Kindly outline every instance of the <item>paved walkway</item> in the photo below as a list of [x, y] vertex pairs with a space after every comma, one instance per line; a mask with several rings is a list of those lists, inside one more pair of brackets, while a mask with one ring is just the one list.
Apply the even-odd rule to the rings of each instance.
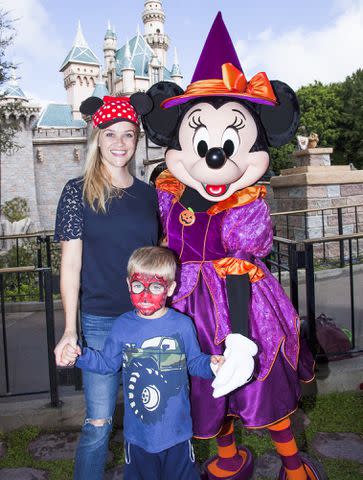
[[[350, 433], [334, 433], [318, 432], [312, 442], [313, 451], [318, 457], [336, 460], [354, 461], [361, 464], [361, 474], [363, 479], [363, 439], [358, 434]], [[54, 433], [44, 433], [28, 444], [28, 451], [34, 460], [39, 461], [71, 460], [74, 456], [75, 449], [79, 436], [79, 432], [62, 431]], [[255, 460], [255, 469], [253, 480], [258, 480], [262, 478], [268, 480], [276, 480], [281, 466], [279, 458], [275, 452], [271, 450], [262, 455]], [[46, 470], [30, 468], [5, 468], [0, 470], [0, 480], [51, 480]], [[307, 415], [300, 410], [293, 416], [293, 423], [295, 434], [301, 434], [310, 421]], [[123, 480], [123, 467], [119, 465], [106, 472], [105, 480]], [[122, 431], [117, 431], [112, 440], [116, 448], [122, 449]], [[4, 442], [0, 442], [0, 458], [5, 457], [7, 453], [7, 447]], [[109, 452], [108, 462], [112, 462], [113, 454]], [[336, 478], [330, 480], [345, 480]]]

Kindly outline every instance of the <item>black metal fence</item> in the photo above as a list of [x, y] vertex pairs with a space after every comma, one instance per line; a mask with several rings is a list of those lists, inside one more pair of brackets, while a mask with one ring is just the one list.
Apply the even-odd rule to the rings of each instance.
[[[304, 327], [312, 350], [318, 354], [318, 359], [322, 357], [337, 357], [341, 355], [363, 353], [363, 308], [362, 297], [359, 293], [363, 291], [363, 263], [358, 250], [353, 246], [358, 242], [363, 240], [363, 233], [349, 235], [340, 235], [322, 238], [309, 239], [299, 242], [278, 237], [274, 237], [273, 249], [266, 261], [267, 266], [277, 277], [279, 281], [289, 288], [290, 298], [295, 308], [306, 320]], [[318, 314], [322, 313], [321, 308], [328, 308], [331, 312], [332, 320], [345, 331], [349, 333], [350, 348], [343, 351], [337, 351], [323, 352], [317, 341], [316, 327]], [[320, 254], [323, 246], [335, 247], [338, 252], [342, 247], [349, 252], [344, 261], [345, 268], [338, 267], [334, 272], [344, 276], [335, 281], [328, 264], [322, 264]], [[317, 298], [316, 291], [318, 286], [329, 278], [332, 298], [330, 306], [326, 300], [321, 306]], [[344, 295], [344, 305], [341, 305], [341, 312], [334, 311], [334, 295]]]
[[[52, 406], [59, 405], [58, 387], [66, 378], [66, 384], [73, 384], [77, 390], [81, 388], [81, 373], [76, 369], [60, 369], [56, 367], [54, 358], [55, 334], [55, 317], [53, 304], [54, 300], [59, 298], [59, 288], [54, 289], [54, 283], [59, 282], [59, 245], [53, 243], [51, 234], [34, 234], [0, 238], [2, 242], [13, 242], [4, 254], [0, 256], [1, 328], [1, 335], [0, 339], [2, 343], [0, 375], [0, 397], [50, 392]], [[361, 299], [363, 270], [359, 249], [355, 247], [363, 238], [363, 232], [354, 234], [304, 240], [300, 242], [275, 236], [273, 249], [266, 261], [268, 267], [288, 289], [291, 300], [298, 312], [306, 315], [306, 330], [311, 347], [319, 352], [316, 331], [316, 318], [320, 307], [316, 293], [319, 284], [316, 277], [326, 266], [321, 264], [321, 256], [317, 255], [323, 248], [327, 249], [334, 244], [339, 254], [341, 247], [349, 254], [343, 258], [345, 267], [340, 269], [345, 275], [343, 282], [348, 289], [344, 299], [344, 318], [351, 335], [351, 348], [342, 352], [333, 352], [334, 355], [345, 354], [355, 354], [363, 351], [363, 308], [357, 305], [357, 299]], [[11, 382], [11, 373], [12, 365], [9, 359], [8, 329], [11, 322], [9, 306], [25, 302], [32, 301], [43, 307], [45, 321], [42, 329], [46, 331], [45, 344], [49, 380], [47, 388], [30, 388], [18, 391], [13, 390]], [[35, 267], [26, 267], [30, 259], [34, 260]], [[23, 332], [21, 341], [28, 341]], [[22, 348], [18, 348], [19, 354], [24, 353]], [[23, 286], [31, 286], [27, 291]], [[29, 331], [29, 339], [33, 332]], [[320, 275], [324, 277], [324, 270]]]
[[59, 244], [53, 241], [53, 235], [49, 233], [35, 233], [31, 234], [6, 236], [0, 236], [0, 268], [19, 268], [25, 265], [35, 265], [38, 269], [38, 279], [33, 274], [23, 275], [17, 274], [4, 278], [3, 283], [4, 296], [6, 301], [14, 302], [29, 301], [44, 301], [44, 281], [42, 267], [52, 268], [53, 294], [59, 294], [59, 283], [60, 249]]
[[[298, 241], [303, 241], [307, 239], [333, 237], [331, 236], [359, 233], [363, 231], [363, 204], [342, 206], [271, 213], [274, 226], [274, 233], [277, 237]], [[344, 241], [339, 242], [339, 253], [329, 251], [323, 242], [321, 250], [317, 255], [323, 263], [331, 262], [344, 267], [345, 261], [349, 256], [348, 248], [344, 249]], [[362, 244], [357, 237], [354, 246], [357, 257], [361, 258], [363, 254]]]
[[[3, 368], [2, 368], [5, 381], [4, 392], [0, 394], [0, 397], [19, 396], [33, 394], [50, 393], [51, 406], [55, 407], [59, 405], [58, 386], [57, 370], [54, 357], [55, 339], [54, 311], [53, 304], [52, 277], [51, 267], [40, 268], [30, 267], [6, 268], [0, 269], [1, 318], [2, 332], [2, 344]], [[11, 382], [11, 365], [9, 360], [7, 316], [7, 306], [5, 300], [5, 296], [4, 279], [15, 276], [20, 282], [24, 273], [28, 279], [30, 275], [34, 275], [42, 279], [41, 285], [42, 293], [40, 301], [43, 305], [46, 328], [47, 357], [49, 384], [49, 388], [44, 390], [22, 390], [14, 391]], [[17, 353], [26, 348], [26, 343], [29, 339], [24, 335], [16, 335], [15, 341], [19, 343], [13, 359], [16, 359]], [[31, 374], [26, 371], [25, 375]], [[37, 371], [32, 373], [36, 375]]]

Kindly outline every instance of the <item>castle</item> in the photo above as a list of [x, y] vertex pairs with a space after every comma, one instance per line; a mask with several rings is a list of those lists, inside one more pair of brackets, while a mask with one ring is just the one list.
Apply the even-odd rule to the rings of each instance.
[[[50, 103], [41, 112], [41, 107], [26, 96], [14, 77], [6, 87], [6, 101], [21, 100], [25, 108], [25, 113], [20, 118], [22, 129], [16, 136], [16, 142], [23, 147], [11, 154], [2, 154], [0, 158], [1, 176], [1, 204], [17, 196], [25, 197], [29, 205], [31, 222], [30, 231], [53, 230], [57, 203], [63, 186], [69, 179], [80, 175], [85, 157], [88, 132], [90, 127], [82, 117], [79, 108], [82, 101], [91, 95], [101, 97], [107, 95], [128, 96], [137, 91], [145, 91], [153, 84], [162, 80], [172, 81], [181, 85], [182, 76], [175, 50], [173, 66], [170, 71], [166, 66], [169, 38], [164, 32], [165, 15], [161, 0], [145, 0], [142, 16], [144, 27], [144, 34], [137, 31], [136, 35], [124, 44], [121, 48], [117, 48], [117, 37], [114, 29], [108, 22], [103, 44], [103, 67], [84, 37], [80, 23], [72, 47], [61, 64], [60, 71], [63, 75], [67, 99], [66, 104]], [[154, 144], [147, 145], [147, 141], [142, 131], [134, 162], [131, 166], [132, 174], [148, 182], [153, 171], [163, 159], [163, 150]]]

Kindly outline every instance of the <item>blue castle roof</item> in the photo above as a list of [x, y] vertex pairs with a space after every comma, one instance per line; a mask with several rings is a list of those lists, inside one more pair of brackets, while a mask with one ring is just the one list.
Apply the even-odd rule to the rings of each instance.
[[65, 104], [48, 104], [43, 111], [37, 123], [37, 127], [44, 128], [50, 127], [59, 128], [82, 128], [86, 127], [86, 122], [83, 120], [74, 120], [72, 114], [72, 109], [71, 105]]
[[100, 63], [97, 57], [89, 47], [83, 35], [80, 22], [79, 22], [76, 36], [72, 47], [70, 51], [64, 60], [60, 68], [62, 72], [69, 62], [75, 62], [84, 64], [95, 65], [99, 65]]

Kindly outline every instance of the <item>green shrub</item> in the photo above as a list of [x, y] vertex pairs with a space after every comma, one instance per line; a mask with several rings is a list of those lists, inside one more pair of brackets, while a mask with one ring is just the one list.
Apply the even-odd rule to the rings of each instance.
[[12, 223], [23, 219], [29, 216], [29, 209], [28, 204], [26, 199], [22, 197], [15, 197], [10, 200], [5, 202], [5, 203], [2, 207], [2, 212], [7, 219]]

